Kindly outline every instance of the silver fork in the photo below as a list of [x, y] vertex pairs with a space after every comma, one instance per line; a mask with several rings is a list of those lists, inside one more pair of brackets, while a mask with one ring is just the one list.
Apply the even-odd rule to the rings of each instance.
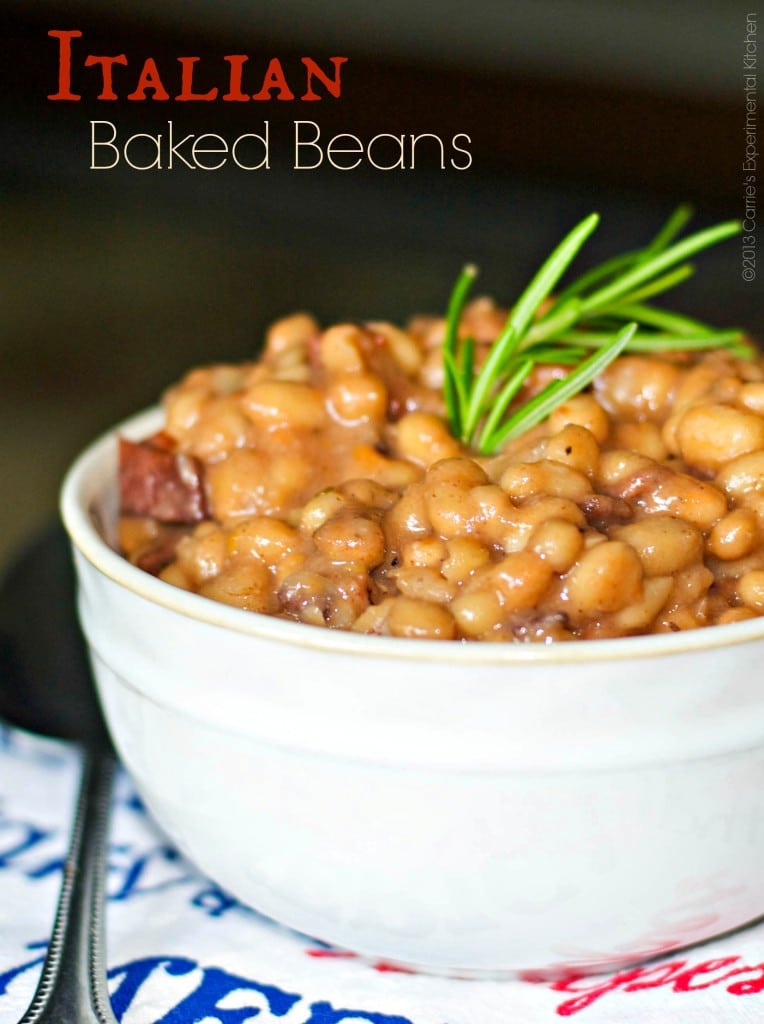
[[105, 934], [104, 922], [106, 854], [109, 813], [115, 762], [111, 754], [85, 747], [77, 807], [52, 934], [35, 995], [19, 1024], [117, 1024], [111, 1006], [106, 983]]

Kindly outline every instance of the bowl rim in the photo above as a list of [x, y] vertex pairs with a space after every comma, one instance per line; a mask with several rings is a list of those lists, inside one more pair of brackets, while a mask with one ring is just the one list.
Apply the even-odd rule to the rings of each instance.
[[118, 436], [140, 439], [161, 427], [161, 408], [154, 406], [125, 419], [96, 438], [79, 454], [65, 475], [60, 492], [59, 510], [73, 548], [100, 573], [135, 595], [186, 618], [226, 630], [284, 644], [331, 653], [431, 663], [498, 664], [574, 664], [679, 655], [740, 645], [764, 639], [764, 616], [738, 622], [671, 633], [541, 644], [524, 644], [505, 641], [466, 641], [418, 640], [356, 633], [319, 627], [232, 607], [171, 585], [134, 566], [109, 545], [98, 530], [92, 508], [96, 492], [103, 498], [114, 475]]

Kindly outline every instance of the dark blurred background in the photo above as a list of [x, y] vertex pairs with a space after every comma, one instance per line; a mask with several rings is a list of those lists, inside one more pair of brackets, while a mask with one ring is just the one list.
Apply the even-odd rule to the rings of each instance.
[[[648, 239], [679, 199], [695, 203], [698, 226], [742, 214], [743, 91], [742, 58], [746, 8], [734, 2], [572, 0], [415, 4], [407, 0], [376, 3], [219, 0], [32, 3], [4, 2], [1, 73], [4, 110], [1, 144], [3, 329], [0, 338], [1, 562], [55, 512], [56, 490], [68, 461], [93, 434], [148, 403], [194, 362], [241, 359], [255, 352], [268, 321], [295, 309], [310, 309], [321, 319], [405, 319], [414, 311], [442, 311], [455, 274], [467, 259], [480, 264], [482, 290], [508, 303], [552, 245], [581, 216], [597, 208], [604, 220], [579, 267]], [[199, 55], [198, 88], [225, 84], [223, 54], [249, 54], [253, 91], [269, 58], [277, 55], [289, 72], [300, 68], [299, 57], [347, 56], [340, 100], [251, 103], [94, 102], [94, 71], [73, 73], [82, 103], [50, 102], [57, 83], [57, 44], [49, 29], [80, 29], [74, 63], [88, 54], [127, 54], [129, 67], [114, 69], [119, 92], [131, 91], [144, 58], [154, 56], [171, 93], [177, 88], [177, 56]], [[90, 119], [114, 121], [121, 135], [164, 131], [171, 117], [177, 133], [212, 131], [231, 138], [271, 122], [271, 171], [89, 171]], [[424, 158], [415, 170], [291, 170], [291, 126], [294, 119], [316, 120], [324, 138], [346, 131], [366, 140], [383, 131], [470, 135], [473, 162], [469, 171], [444, 170]], [[762, 306], [756, 286], [742, 282], [737, 241], [701, 258], [700, 275], [675, 294], [674, 304], [722, 326], [743, 324], [762, 334]]]

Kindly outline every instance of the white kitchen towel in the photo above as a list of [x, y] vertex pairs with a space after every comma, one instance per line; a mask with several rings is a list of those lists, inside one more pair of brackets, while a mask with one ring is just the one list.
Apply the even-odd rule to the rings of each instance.
[[[710, 1024], [764, 1021], [764, 924], [639, 968], [565, 981], [466, 981], [411, 974], [382, 963], [370, 964], [281, 927], [235, 901], [174, 851], [146, 813], [125, 774], [117, 783], [109, 854], [107, 935], [110, 992], [116, 1017], [125, 1024], [247, 1024], [450, 1024], [545, 1024], [571, 1017], [585, 1024]], [[80, 759], [72, 747], [0, 727], [0, 1024], [17, 1024], [33, 995], [52, 922], [78, 777]]]

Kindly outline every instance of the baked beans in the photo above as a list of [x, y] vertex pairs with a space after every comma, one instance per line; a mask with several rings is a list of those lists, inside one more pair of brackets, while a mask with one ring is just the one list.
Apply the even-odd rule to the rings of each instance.
[[[386, 323], [339, 324], [322, 331], [313, 319], [301, 313], [271, 327], [261, 359], [239, 366], [218, 365], [194, 370], [165, 394], [163, 431], [141, 442], [121, 441], [121, 548], [130, 561], [170, 583], [233, 606], [318, 626], [410, 638], [544, 642], [678, 631], [764, 615], [764, 356], [741, 360], [726, 350], [621, 356], [598, 377], [591, 388], [560, 405], [547, 420], [490, 457], [479, 456], [455, 439], [448, 429], [441, 391], [443, 320], [420, 316], [405, 331]], [[505, 312], [481, 298], [465, 309], [463, 327], [476, 338], [478, 363], [504, 322]]]

